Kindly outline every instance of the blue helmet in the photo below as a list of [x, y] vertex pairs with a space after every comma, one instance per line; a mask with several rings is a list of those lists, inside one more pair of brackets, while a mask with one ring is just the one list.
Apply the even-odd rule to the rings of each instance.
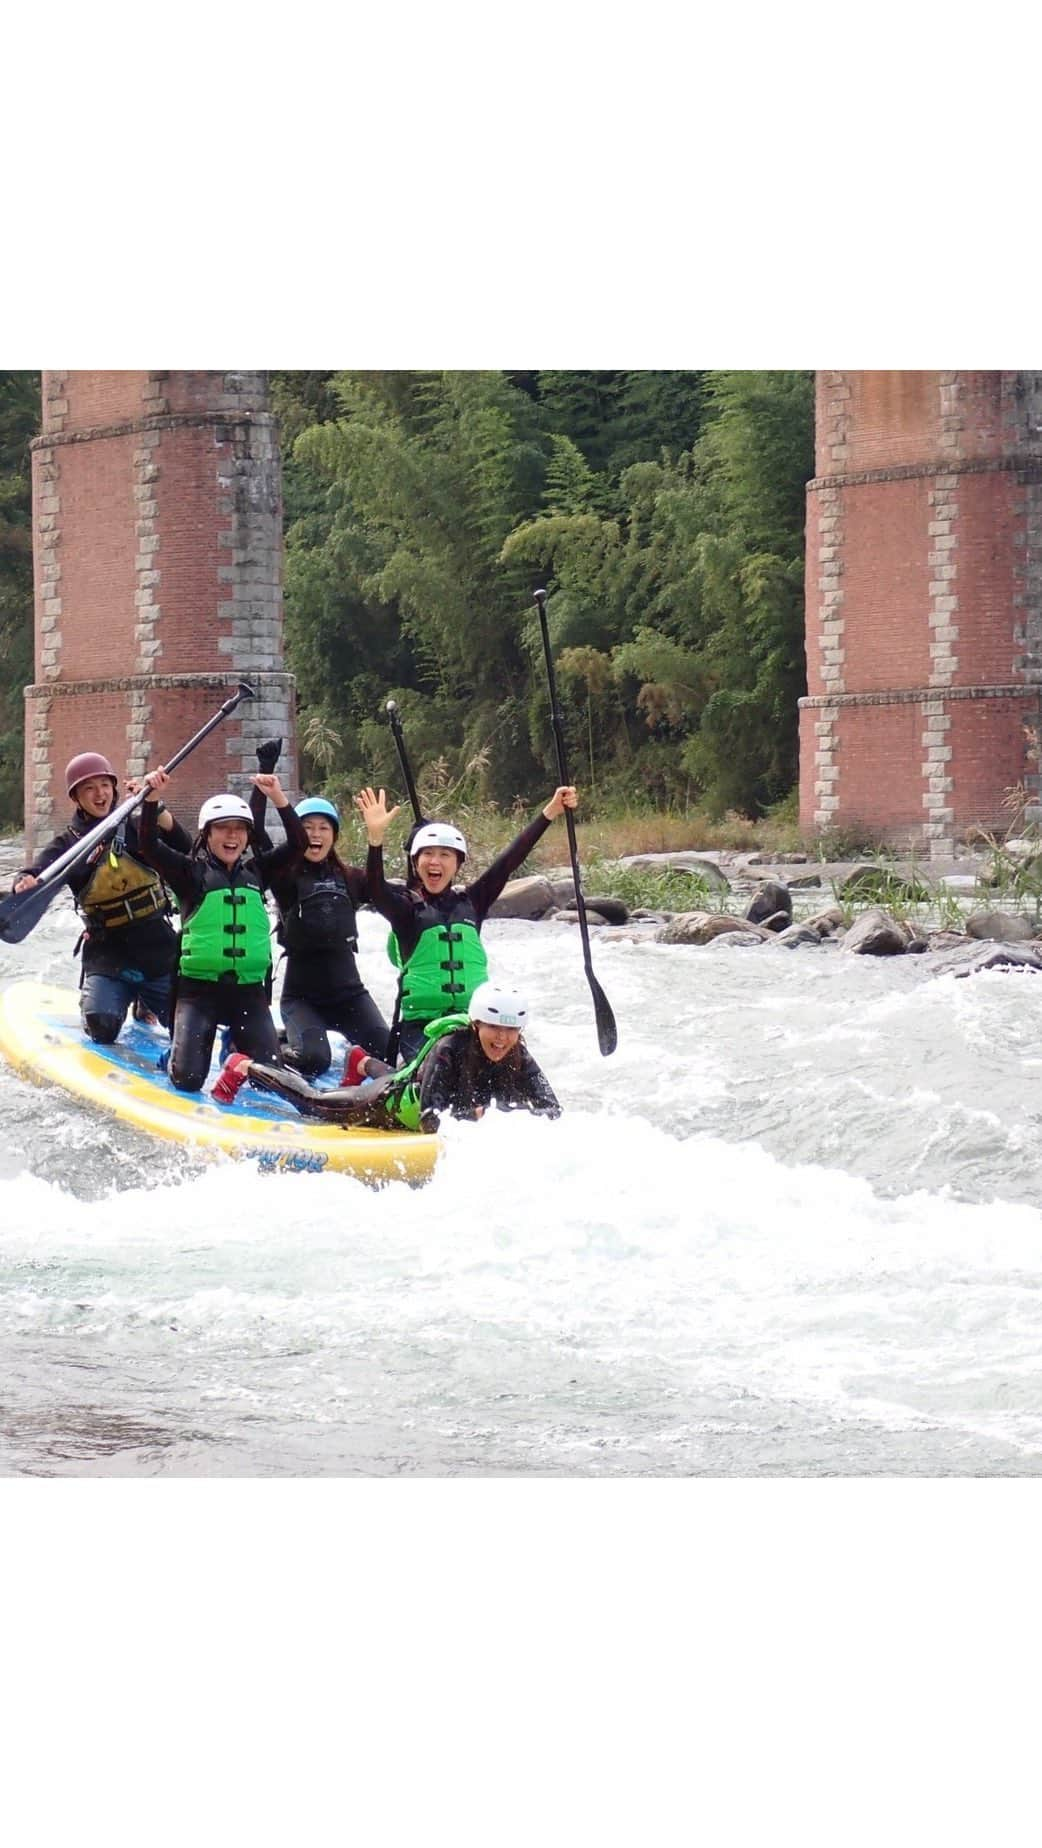
[[298, 817], [302, 820], [310, 816], [319, 816], [329, 820], [333, 826], [335, 833], [339, 833], [340, 823], [340, 815], [335, 805], [321, 797], [310, 797], [294, 805]]

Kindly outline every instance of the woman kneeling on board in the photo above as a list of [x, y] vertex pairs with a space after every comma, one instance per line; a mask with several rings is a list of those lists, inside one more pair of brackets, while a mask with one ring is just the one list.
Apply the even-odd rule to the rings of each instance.
[[442, 1114], [473, 1120], [481, 1117], [490, 1105], [555, 1117], [562, 1113], [555, 1093], [521, 1038], [529, 1011], [522, 996], [487, 982], [476, 988], [466, 1015], [452, 1015], [430, 1026], [423, 1049], [410, 1064], [393, 1073], [358, 1047], [349, 1052], [345, 1072], [350, 1084], [338, 1090], [319, 1090], [291, 1071], [234, 1054], [227, 1060], [211, 1094], [218, 1102], [232, 1103], [243, 1082], [286, 1098], [303, 1114], [353, 1127], [436, 1131]]
[[401, 970], [399, 1047], [405, 1060], [419, 1052], [427, 1024], [444, 1017], [450, 1010], [465, 1009], [477, 987], [488, 979], [488, 963], [479, 933], [492, 905], [554, 820], [578, 804], [574, 786], [559, 786], [541, 811], [480, 876], [463, 888], [453, 885], [467, 858], [467, 842], [458, 828], [447, 822], [422, 822], [410, 832], [408, 853], [409, 879], [405, 886], [385, 879], [382, 842], [399, 807], [388, 810], [384, 791], [365, 788], [355, 797], [369, 841], [366, 874], [370, 904], [389, 921]]
[[[109, 841], [102, 841], [87, 858], [70, 868], [64, 879], [83, 921], [80, 1009], [84, 1031], [94, 1043], [111, 1044], [117, 1039], [132, 1003], [139, 1018], [148, 1015], [169, 1026], [172, 973], [177, 963], [178, 939], [170, 921], [170, 895], [140, 849], [137, 820], [132, 816], [123, 821]], [[14, 881], [14, 894], [33, 889], [43, 871], [113, 811], [117, 794], [117, 776], [109, 760], [97, 752], [83, 752], [72, 758], [65, 771], [68, 795], [74, 806], [73, 820]], [[188, 850], [191, 839], [163, 803], [157, 803], [155, 814], [172, 847]], [[131, 795], [142, 785], [130, 779], [126, 791]]]
[[170, 780], [162, 766], [144, 779], [149, 792], [143, 805], [139, 839], [142, 858], [159, 872], [179, 900], [182, 922], [169, 1069], [170, 1080], [179, 1091], [198, 1092], [207, 1078], [217, 1026], [227, 1026], [239, 1051], [263, 1060], [279, 1061], [279, 1041], [269, 1005], [272, 958], [269, 921], [263, 897], [273, 874], [300, 859], [308, 839], [275, 774], [253, 779], [280, 811], [287, 840], [269, 853], [248, 853], [254, 826], [248, 805], [239, 797], [227, 792], [207, 799], [200, 808], [197, 838], [189, 855], [173, 850], [157, 838], [156, 815], [160, 795]]

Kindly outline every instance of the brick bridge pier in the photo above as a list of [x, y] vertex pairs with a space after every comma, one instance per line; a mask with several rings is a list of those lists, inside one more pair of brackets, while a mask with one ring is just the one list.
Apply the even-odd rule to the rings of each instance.
[[201, 799], [226, 788], [247, 794], [257, 741], [281, 733], [286, 741], [279, 771], [288, 790], [296, 790], [293, 678], [284, 671], [281, 574], [281, 475], [277, 433], [264, 372], [44, 372], [43, 424], [32, 451], [36, 682], [26, 690], [25, 817], [30, 851], [47, 839], [70, 814], [62, 773], [69, 757], [88, 748], [108, 755], [122, 780], [160, 763], [204, 723], [245, 677], [258, 697], [238, 709], [174, 775], [171, 804], [191, 833]]
[[1019, 372], [818, 372], [816, 376], [816, 477], [808, 486], [806, 609], [808, 688], [800, 713], [800, 823], [808, 831], [860, 824], [884, 839], [942, 857], [973, 822], [1004, 832], [1012, 817], [1006, 794], [1022, 786], [1038, 816], [1042, 675], [1042, 374]]

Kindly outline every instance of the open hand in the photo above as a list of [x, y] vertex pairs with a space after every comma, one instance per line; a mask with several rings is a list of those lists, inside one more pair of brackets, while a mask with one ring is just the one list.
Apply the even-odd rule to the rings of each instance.
[[373, 846], [380, 846], [390, 824], [400, 812], [400, 805], [395, 805], [391, 810], [387, 809], [385, 791], [381, 788], [377, 794], [370, 786], [359, 791], [354, 803], [361, 813], [369, 844]]

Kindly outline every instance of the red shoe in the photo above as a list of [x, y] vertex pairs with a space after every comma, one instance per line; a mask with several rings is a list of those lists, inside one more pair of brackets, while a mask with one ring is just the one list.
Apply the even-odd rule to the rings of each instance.
[[232, 1104], [249, 1074], [250, 1060], [248, 1056], [238, 1053], [233, 1053], [226, 1059], [210, 1093], [212, 1099], [221, 1104]]
[[364, 1048], [359, 1045], [355, 1045], [350, 1048], [346, 1059], [343, 1075], [344, 1086], [355, 1087], [362, 1083], [366, 1075], [366, 1069], [368, 1062], [368, 1056]]

